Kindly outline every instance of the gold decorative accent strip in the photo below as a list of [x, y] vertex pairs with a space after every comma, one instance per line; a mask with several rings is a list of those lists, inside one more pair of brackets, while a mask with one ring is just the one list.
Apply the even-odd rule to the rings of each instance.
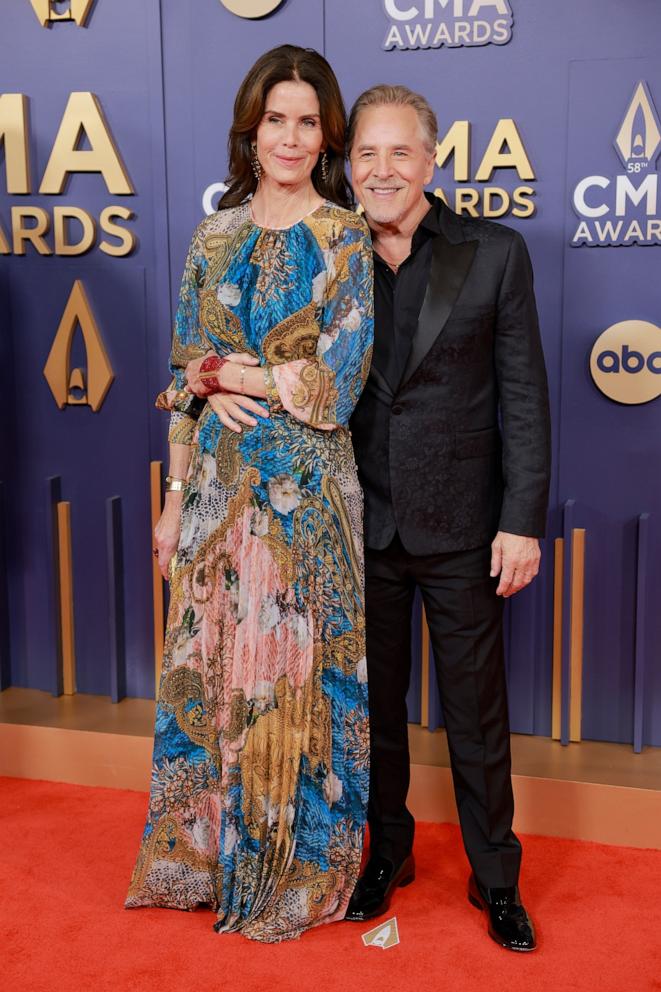
[[552, 739], [561, 740], [562, 698], [562, 650], [563, 594], [564, 550], [564, 542], [562, 538], [556, 538], [554, 545], [554, 571], [553, 626], [552, 683]]
[[429, 723], [429, 685], [430, 663], [430, 638], [428, 625], [426, 619], [425, 611], [423, 605], [421, 620], [421, 727], [428, 727]]
[[70, 502], [57, 502], [57, 524], [58, 558], [60, 593], [61, 646], [63, 673], [63, 691], [66, 696], [76, 694], [76, 672], [74, 622], [73, 587]]
[[[155, 695], [158, 697], [163, 655], [164, 629], [164, 604], [163, 579], [156, 559], [152, 554], [153, 617], [154, 628]], [[161, 495], [162, 461], [151, 461], [150, 467], [151, 519], [151, 542], [153, 546], [153, 533], [162, 511], [162, 499]]]
[[583, 637], [584, 623], [584, 604], [585, 542], [586, 530], [575, 528], [572, 532], [572, 558], [570, 587], [571, 603], [570, 652], [570, 741], [581, 742], [582, 700]]

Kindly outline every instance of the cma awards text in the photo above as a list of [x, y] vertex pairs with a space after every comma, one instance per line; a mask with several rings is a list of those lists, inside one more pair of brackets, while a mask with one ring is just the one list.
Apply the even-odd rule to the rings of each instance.
[[405, 50], [439, 48], [443, 46], [450, 48], [465, 46], [503, 45], [510, 41], [512, 34], [513, 17], [511, 5], [505, 0], [422, 0], [417, 5], [397, 0], [384, 0], [384, 11], [390, 22], [383, 44], [385, 50]]
[[[24, 94], [0, 94], [0, 142], [4, 141], [7, 194], [23, 196], [34, 193], [61, 196], [70, 176], [77, 173], [100, 173], [109, 194], [132, 197], [134, 189], [97, 97], [89, 92], [70, 93], [42, 178], [37, 187], [33, 185], [29, 152], [28, 99]], [[6, 228], [0, 218], [0, 254], [25, 255], [28, 247], [43, 255], [82, 255], [97, 246], [105, 254], [116, 257], [129, 255], [135, 248], [138, 238], [124, 224], [135, 217], [130, 208], [110, 203], [100, 211], [97, 218], [81, 207], [70, 205], [55, 206], [52, 211], [45, 206], [21, 203], [11, 206], [10, 224]]]

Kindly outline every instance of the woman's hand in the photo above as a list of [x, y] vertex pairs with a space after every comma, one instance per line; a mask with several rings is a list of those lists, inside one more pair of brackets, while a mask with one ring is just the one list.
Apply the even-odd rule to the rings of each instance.
[[169, 580], [169, 564], [178, 547], [181, 527], [181, 508], [183, 492], [168, 492], [165, 497], [165, 505], [160, 518], [155, 527], [154, 534], [154, 548], [158, 553], [158, 565], [165, 581]]
[[258, 421], [247, 411], [251, 411], [257, 416], [265, 419], [269, 417], [269, 412], [262, 407], [257, 401], [246, 395], [230, 393], [216, 393], [207, 397], [207, 401], [224, 425], [236, 433], [242, 433], [241, 423], [250, 426], [255, 426]]
[[[202, 364], [207, 357], [217, 354], [213, 351], [209, 351], [207, 354], [198, 359], [192, 360], [188, 363], [184, 374], [186, 382], [185, 390], [203, 398], [207, 397], [207, 388], [200, 376], [200, 369]], [[229, 362], [249, 366], [254, 366], [259, 365], [259, 359], [248, 353], [230, 353], [224, 356]]]

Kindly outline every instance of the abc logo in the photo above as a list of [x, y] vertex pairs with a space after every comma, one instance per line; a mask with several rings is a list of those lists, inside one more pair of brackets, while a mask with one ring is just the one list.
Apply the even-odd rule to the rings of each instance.
[[590, 360], [591, 373], [597, 387], [608, 397], [623, 404], [638, 404], [648, 402], [661, 394], [661, 328], [647, 321], [630, 320], [616, 323], [603, 332], [594, 344]]

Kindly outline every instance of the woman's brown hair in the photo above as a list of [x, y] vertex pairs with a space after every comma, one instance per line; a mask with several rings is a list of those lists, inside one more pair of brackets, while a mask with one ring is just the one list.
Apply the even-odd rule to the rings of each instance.
[[351, 189], [344, 171], [345, 151], [346, 113], [338, 82], [328, 62], [317, 51], [290, 45], [282, 45], [267, 52], [261, 56], [245, 77], [235, 99], [233, 120], [228, 141], [229, 175], [227, 179], [228, 189], [219, 201], [219, 209], [237, 206], [257, 190], [257, 182], [252, 167], [252, 144], [263, 116], [269, 91], [280, 82], [299, 81], [307, 83], [313, 87], [319, 100], [321, 126], [327, 154], [327, 179], [322, 178], [321, 155], [311, 174], [312, 182], [318, 194], [341, 207], [350, 207], [354, 204]]

